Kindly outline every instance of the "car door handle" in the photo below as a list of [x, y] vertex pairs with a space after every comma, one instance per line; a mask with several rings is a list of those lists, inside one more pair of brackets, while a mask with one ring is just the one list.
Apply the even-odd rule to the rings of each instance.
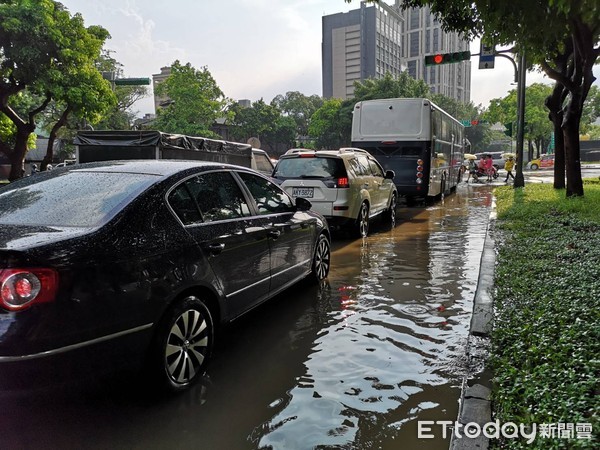
[[223, 243], [212, 243], [208, 244], [203, 244], [202, 247], [205, 250], [214, 255], [220, 254], [223, 250], [225, 248], [225, 244]]
[[281, 231], [274, 229], [272, 229], [267, 232], [268, 236], [274, 239], [276, 239], [281, 235]]

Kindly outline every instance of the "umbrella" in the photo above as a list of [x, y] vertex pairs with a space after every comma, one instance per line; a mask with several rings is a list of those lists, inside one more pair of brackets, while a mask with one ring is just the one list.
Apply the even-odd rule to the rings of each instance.
[[465, 153], [464, 155], [464, 159], [475, 160], [477, 159], [477, 156], [474, 155], [469, 153]]
[[516, 158], [516, 155], [513, 153], [504, 153], [503, 156], [505, 159], [512, 158]]

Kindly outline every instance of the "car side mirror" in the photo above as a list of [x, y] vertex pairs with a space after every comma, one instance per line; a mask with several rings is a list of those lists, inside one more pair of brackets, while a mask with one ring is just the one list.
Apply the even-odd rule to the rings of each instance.
[[395, 172], [392, 170], [387, 170], [385, 174], [385, 179], [388, 179], [393, 180], [395, 176]]
[[296, 197], [295, 203], [297, 210], [302, 211], [307, 211], [311, 209], [312, 205], [310, 201], [305, 198], [300, 197]]

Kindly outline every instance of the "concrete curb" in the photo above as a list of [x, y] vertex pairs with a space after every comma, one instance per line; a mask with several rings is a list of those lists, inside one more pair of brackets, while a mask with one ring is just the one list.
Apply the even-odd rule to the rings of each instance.
[[[482, 426], [492, 420], [491, 413], [491, 374], [485, 371], [485, 361], [489, 344], [489, 337], [492, 329], [493, 311], [493, 300], [491, 295], [494, 279], [495, 257], [495, 242], [490, 232], [496, 218], [495, 202], [490, 215], [480, 263], [480, 269], [477, 288], [475, 294], [469, 337], [467, 343], [467, 354], [469, 362], [469, 369], [463, 380], [459, 413], [457, 421], [462, 426], [472, 423]], [[489, 449], [489, 439], [481, 434], [475, 438], [466, 437], [462, 432], [465, 427], [461, 427], [452, 434], [449, 450]], [[473, 379], [469, 379], [473, 372], [477, 372], [477, 376]]]

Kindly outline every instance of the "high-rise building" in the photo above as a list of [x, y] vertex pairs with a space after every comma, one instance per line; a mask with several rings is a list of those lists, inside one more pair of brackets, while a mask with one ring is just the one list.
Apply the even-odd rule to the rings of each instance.
[[433, 93], [440, 93], [464, 102], [470, 101], [470, 61], [431, 67], [424, 67], [424, 58], [426, 54], [454, 52], [468, 50], [469, 44], [456, 33], [445, 33], [428, 8], [418, 8], [402, 11], [396, 0], [396, 5], [391, 6], [384, 3], [372, 4], [361, 2], [360, 8], [348, 12], [324, 16], [322, 20], [322, 62], [323, 96], [327, 98], [335, 97], [343, 99], [352, 98], [354, 91], [354, 82], [372, 78], [381, 78], [388, 72], [395, 76], [406, 70], [416, 79], [422, 79], [428, 83]]

